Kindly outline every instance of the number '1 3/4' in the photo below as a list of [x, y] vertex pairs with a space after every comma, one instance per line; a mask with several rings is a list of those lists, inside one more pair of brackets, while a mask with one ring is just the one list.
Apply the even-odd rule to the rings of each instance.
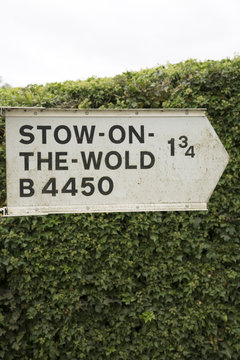
[[[186, 149], [185, 156], [191, 156], [193, 159], [195, 155], [194, 151], [194, 147], [195, 146], [191, 145], [189, 147], [188, 140], [187, 136], [183, 135], [179, 137], [178, 147], [183, 148], [181, 149]], [[171, 156], [175, 156], [175, 151], [176, 147], [175, 142], [176, 144], [176, 140], [175, 138], [171, 138], [168, 142], [168, 143], [170, 146], [170, 154]]]

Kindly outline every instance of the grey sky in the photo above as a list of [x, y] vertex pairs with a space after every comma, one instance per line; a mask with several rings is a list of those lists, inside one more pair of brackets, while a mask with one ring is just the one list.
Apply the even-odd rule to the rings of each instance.
[[6, 0], [1, 3], [1, 15], [0, 28], [1, 32], [0, 49], [0, 75], [3, 81], [9, 83], [13, 86], [24, 86], [28, 84], [83, 79], [92, 76], [113, 76], [127, 70], [137, 70], [181, 61], [191, 58], [200, 60], [213, 59], [220, 59], [240, 54], [240, 0], [129, 0]]

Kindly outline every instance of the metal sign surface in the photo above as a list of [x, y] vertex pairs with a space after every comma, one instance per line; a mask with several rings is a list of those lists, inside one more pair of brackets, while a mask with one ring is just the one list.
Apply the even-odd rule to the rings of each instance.
[[56, 213], [105, 212], [134, 211], [206, 210], [208, 200], [214, 189], [228, 162], [228, 155], [208, 120], [203, 110], [112, 110], [55, 110], [14, 109], [6, 110], [7, 208], [8, 215], [34, 215]]

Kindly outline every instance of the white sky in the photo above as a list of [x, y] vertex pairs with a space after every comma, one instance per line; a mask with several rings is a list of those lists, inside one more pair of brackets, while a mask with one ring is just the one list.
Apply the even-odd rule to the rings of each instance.
[[0, 8], [1, 15], [0, 20], [0, 75], [3, 82], [7, 82], [12, 86], [24, 86], [35, 83], [42, 84], [59, 81], [85, 79], [93, 75], [99, 77], [116, 75], [128, 70], [136, 70], [174, 63], [192, 58], [200, 60], [213, 59], [218, 60], [240, 54], [240, 0], [86, 0], [2, 0]]

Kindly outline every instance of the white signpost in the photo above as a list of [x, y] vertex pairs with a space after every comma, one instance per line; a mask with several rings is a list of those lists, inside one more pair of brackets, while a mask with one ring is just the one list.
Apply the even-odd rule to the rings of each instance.
[[228, 162], [228, 155], [202, 109], [164, 110], [87, 110], [10, 109], [5, 111], [6, 119], [7, 193], [7, 215], [35, 215], [55, 213], [116, 212], [127, 211], [206, 210], [208, 201]]

